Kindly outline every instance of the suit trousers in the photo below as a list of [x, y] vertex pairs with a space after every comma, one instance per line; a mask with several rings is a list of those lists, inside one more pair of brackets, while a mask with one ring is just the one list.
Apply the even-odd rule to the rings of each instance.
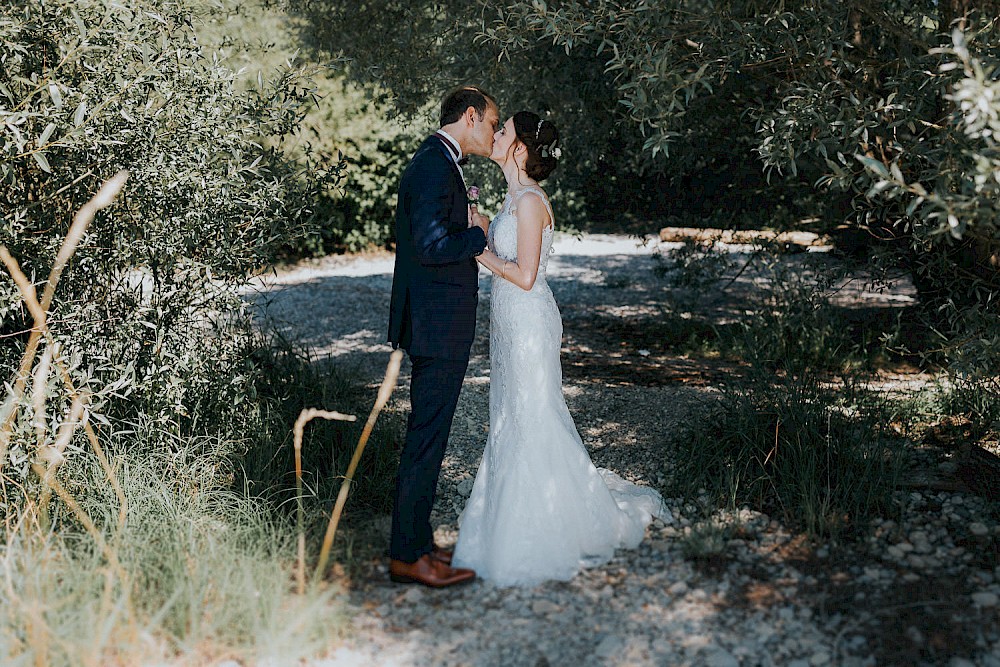
[[411, 409], [397, 476], [390, 548], [390, 558], [411, 563], [432, 550], [434, 545], [430, 516], [433, 507], [440, 470], [469, 359], [449, 359], [411, 355], [412, 368], [411, 383]]

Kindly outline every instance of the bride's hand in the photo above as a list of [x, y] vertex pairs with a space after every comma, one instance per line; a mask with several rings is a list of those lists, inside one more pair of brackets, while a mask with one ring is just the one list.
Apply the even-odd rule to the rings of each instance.
[[489, 262], [490, 256], [493, 256], [493, 254], [489, 249], [485, 249], [480, 255], [476, 256], [476, 260], [484, 267], [491, 270]]

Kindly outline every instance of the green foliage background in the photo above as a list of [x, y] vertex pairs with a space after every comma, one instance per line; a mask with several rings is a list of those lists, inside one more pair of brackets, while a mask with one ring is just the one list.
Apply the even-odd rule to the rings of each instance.
[[510, 109], [531, 108], [547, 114], [564, 132], [565, 159], [558, 183], [584, 201], [581, 219], [598, 225], [612, 210], [619, 223], [638, 214], [653, 232], [657, 222], [752, 224], [826, 231], [842, 227], [862, 258], [874, 257], [913, 274], [928, 324], [941, 334], [942, 358], [964, 373], [993, 373], [1000, 358], [1000, 325], [994, 311], [1000, 280], [1000, 233], [997, 228], [998, 155], [1000, 4], [963, 0], [869, 3], [826, 0], [616, 1], [402, 2], [343, 3], [326, 0], [286, 0], [285, 5], [305, 18], [314, 49], [349, 59], [351, 78], [380, 87], [382, 100], [409, 114], [453, 83], [480, 82]]
[[[5, 579], [0, 599], [0, 662], [60, 665], [106, 664], [110, 655], [134, 665], [171, 660], [203, 665], [224, 657], [291, 660], [320, 651], [340, 623], [336, 598], [320, 587], [298, 596], [290, 585], [296, 543], [288, 505], [292, 421], [305, 403], [360, 413], [371, 403], [337, 372], [316, 373], [309, 362], [255, 332], [238, 290], [250, 279], [296, 249], [330, 249], [315, 241], [329, 225], [324, 206], [346, 187], [346, 164], [328, 142], [312, 142], [302, 123], [314, 110], [328, 71], [297, 60], [274, 43], [243, 40], [270, 22], [276, 36], [291, 34], [280, 17], [243, 4], [186, 0], [144, 0], [129, 4], [68, 0], [29, 0], [0, 6], [0, 240], [41, 292], [74, 214], [110, 175], [127, 168], [130, 177], [121, 196], [94, 219], [60, 281], [47, 319], [54, 343], [43, 342], [22, 397], [7, 389], [0, 410], [6, 441], [0, 460], [0, 501], [5, 519], [0, 555]], [[344, 466], [361, 426], [321, 429], [322, 439], [342, 443], [335, 452], [318, 446], [315, 429], [306, 440], [308, 471], [322, 483], [310, 484], [309, 516], [324, 513], [335, 491], [330, 466]], [[34, 322], [6, 270], [0, 278], [0, 364], [5, 382], [13, 383]], [[63, 451], [53, 454], [61, 433], [70, 427], [70, 393], [52, 359], [63, 363], [86, 407], [84, 415], [111, 462], [110, 478], [80, 426]], [[358, 507], [385, 509], [385, 461], [395, 450], [386, 442], [369, 461], [371, 488], [361, 484]], [[48, 500], [31, 465], [43, 465], [74, 501]], [[350, 238], [346, 223], [330, 234], [331, 246], [345, 247]], [[262, 65], [240, 71], [241, 58]]]
[[[131, 172], [125, 196], [95, 220], [61, 283], [52, 314], [53, 330], [77, 368], [81, 386], [93, 385], [93, 411], [108, 418], [130, 418], [116, 406], [138, 404], [165, 424], [194, 425], [198, 405], [239, 403], [243, 387], [218, 380], [239, 360], [245, 339], [224, 334], [238, 310], [233, 290], [259, 267], [273, 261], [285, 239], [303, 236], [313, 223], [312, 194], [338, 182], [341, 171], [310, 160], [293, 161], [282, 151], [281, 138], [295, 129], [311, 99], [306, 70], [290, 67], [271, 73], [256, 86], [242, 90], [234, 73], [203, 52], [191, 27], [198, 5], [159, 1], [137, 9], [102, 3], [29, 3], [5, 9], [7, 20], [0, 26], [6, 78], [0, 90], [5, 130], [0, 139], [0, 195], [3, 211], [0, 240], [35, 281], [46, 277], [74, 212], [95, 192], [98, 184], [122, 168]], [[0, 285], [2, 331], [12, 344], [3, 346], [4, 368], [15, 368], [29, 320], [12, 282], [6, 277]], [[13, 451], [15, 461], [27, 461], [26, 451]], [[114, 394], [131, 401], [108, 401]]]

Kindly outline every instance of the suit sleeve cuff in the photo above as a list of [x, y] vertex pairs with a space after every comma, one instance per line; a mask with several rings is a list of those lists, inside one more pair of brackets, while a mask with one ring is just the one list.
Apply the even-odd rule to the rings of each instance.
[[[475, 258], [481, 255], [486, 251], [487, 247], [487, 241], [485, 231], [482, 238], [482, 245], [478, 251], [474, 255]], [[481, 228], [476, 227], [481, 230], [482, 232]]]

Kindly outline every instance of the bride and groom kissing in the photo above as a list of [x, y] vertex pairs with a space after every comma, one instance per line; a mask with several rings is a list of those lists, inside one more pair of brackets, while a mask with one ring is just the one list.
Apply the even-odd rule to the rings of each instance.
[[[501, 125], [497, 102], [482, 89], [466, 85], [448, 93], [441, 104], [440, 129], [422, 143], [405, 169], [399, 185], [395, 227], [397, 241], [389, 321], [389, 342], [406, 350], [411, 361], [411, 408], [397, 476], [390, 546], [390, 578], [396, 582], [445, 587], [482, 578], [502, 586], [528, 586], [550, 579], [569, 580], [582, 568], [608, 562], [617, 547], [633, 548], [641, 541], [651, 518], [669, 516], [657, 491], [629, 483], [613, 472], [593, 466], [563, 399], [560, 354], [562, 320], [545, 275], [553, 238], [554, 219], [549, 199], [539, 184], [559, 165], [559, 134], [553, 123], [530, 111], [518, 111]], [[475, 332], [479, 264], [494, 274], [491, 292], [489, 434], [471, 495], [459, 519], [460, 534], [453, 552], [435, 545], [430, 520], [438, 479]], [[508, 187], [503, 206], [491, 221], [469, 202], [461, 166], [469, 154], [488, 158], [502, 168]]]

